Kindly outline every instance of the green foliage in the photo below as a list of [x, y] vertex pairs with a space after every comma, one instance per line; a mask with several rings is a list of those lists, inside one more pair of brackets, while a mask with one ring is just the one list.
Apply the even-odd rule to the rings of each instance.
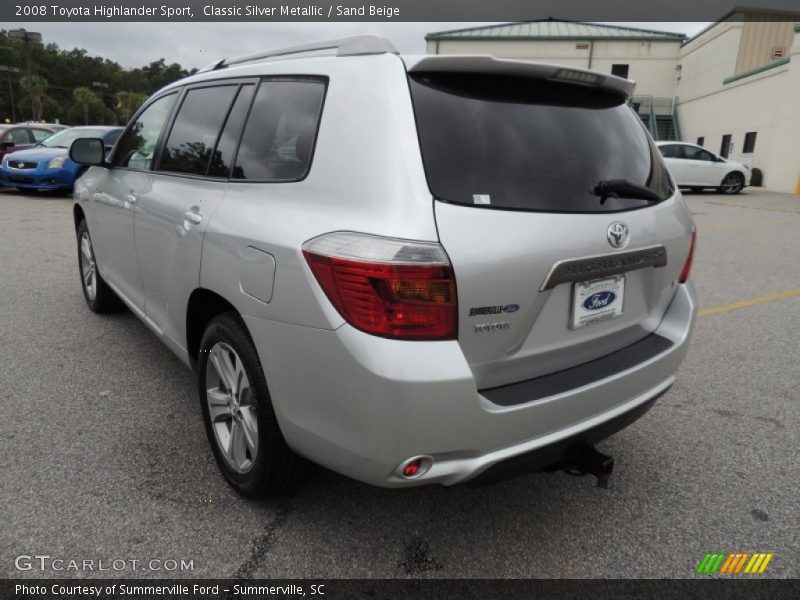
[[127, 91], [120, 91], [115, 96], [116, 103], [115, 108], [121, 120], [127, 122], [144, 102], [147, 100], [148, 96], [142, 93]]
[[[0, 30], [0, 65], [19, 70], [18, 72], [0, 71], [0, 121], [11, 117], [10, 85], [14, 98], [17, 121], [32, 119], [52, 121], [56, 119], [69, 124], [84, 124], [88, 114], [90, 124], [124, 124], [149, 95], [166, 85], [191, 73], [176, 63], [167, 64], [163, 58], [140, 68], [126, 69], [114, 61], [95, 56], [89, 56], [86, 50], [77, 48], [65, 50], [54, 44], [30, 44], [30, 61], [34, 76], [40, 78], [33, 87], [34, 112], [32, 116], [27, 83], [27, 73], [23, 43], [8, 38], [7, 30]], [[98, 102], [79, 101], [74, 94], [80, 88], [93, 93]], [[108, 87], [94, 86], [95, 81]], [[44, 92], [40, 89], [43, 80]]]

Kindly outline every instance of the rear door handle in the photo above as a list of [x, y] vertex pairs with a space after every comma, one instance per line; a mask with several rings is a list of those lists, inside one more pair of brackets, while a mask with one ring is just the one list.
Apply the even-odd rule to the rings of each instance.
[[203, 216], [197, 212], [191, 210], [184, 212], [184, 218], [189, 222], [196, 225], [201, 223], [203, 219]]

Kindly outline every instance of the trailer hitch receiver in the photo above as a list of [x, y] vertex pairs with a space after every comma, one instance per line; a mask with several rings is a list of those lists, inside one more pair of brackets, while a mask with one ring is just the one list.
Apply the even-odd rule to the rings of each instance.
[[600, 452], [592, 446], [586, 445], [576, 448], [573, 458], [565, 469], [568, 474], [576, 476], [581, 476], [590, 474], [596, 477], [598, 486], [607, 490], [610, 486], [610, 479], [613, 472], [614, 464], [614, 459]]

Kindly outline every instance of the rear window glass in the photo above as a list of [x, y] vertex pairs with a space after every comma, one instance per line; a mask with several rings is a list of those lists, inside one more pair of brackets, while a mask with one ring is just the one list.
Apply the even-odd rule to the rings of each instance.
[[[640, 120], [620, 96], [598, 88], [494, 75], [423, 73], [409, 76], [424, 165], [430, 190], [438, 200], [481, 207], [552, 212], [600, 212], [626, 210], [646, 206], [648, 202], [668, 198], [674, 191], [660, 153], [648, 136]], [[626, 181], [623, 193], [609, 195], [600, 183]], [[638, 186], [646, 188], [639, 198], [629, 190]]]
[[301, 179], [306, 175], [310, 162], [325, 91], [325, 82], [316, 80], [267, 80], [260, 84], [249, 115], [238, 151], [232, 178], [265, 181], [289, 181]]

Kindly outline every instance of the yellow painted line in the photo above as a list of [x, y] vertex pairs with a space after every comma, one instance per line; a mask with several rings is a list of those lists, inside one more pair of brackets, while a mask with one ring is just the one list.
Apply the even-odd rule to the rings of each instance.
[[800, 288], [794, 289], [767, 295], [752, 298], [742, 301], [730, 304], [704, 309], [699, 311], [698, 316], [703, 317], [715, 315], [776, 301], [788, 298], [800, 296]]
[[759, 573], [763, 573], [774, 555], [773, 553], [768, 553], [763, 561], [760, 566]]
[[762, 554], [758, 553], [753, 554], [751, 559], [746, 566], [744, 570], [744, 574], [749, 574], [756, 566], [758, 562], [760, 562]]
[[797, 224], [800, 220], [796, 218], [785, 218], [783, 219], [779, 219], [756, 221], [752, 221], [744, 223], [735, 223], [726, 225], [722, 225], [703, 227], [698, 227], [698, 233], [703, 234], [745, 229], [755, 229], [772, 225], [793, 224]]

